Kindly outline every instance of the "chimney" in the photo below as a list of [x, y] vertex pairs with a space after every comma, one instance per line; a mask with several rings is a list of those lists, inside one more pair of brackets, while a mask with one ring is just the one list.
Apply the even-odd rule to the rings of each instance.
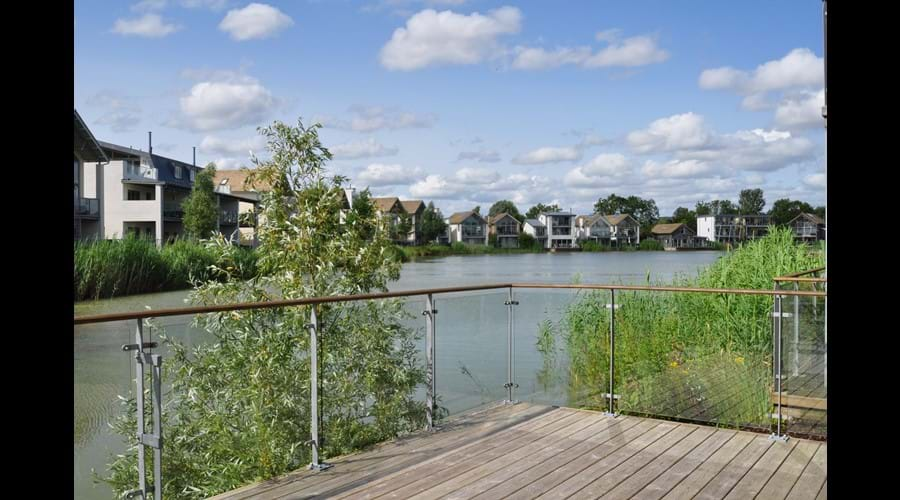
[[194, 146], [193, 149], [193, 166], [196, 167], [196, 146]]
[[148, 131], [148, 153], [151, 154], [152, 154], [152, 131]]

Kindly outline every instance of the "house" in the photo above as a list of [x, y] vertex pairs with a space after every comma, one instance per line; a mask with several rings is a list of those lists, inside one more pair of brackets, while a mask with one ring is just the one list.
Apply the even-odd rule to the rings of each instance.
[[560, 248], [576, 248], [575, 214], [568, 212], [546, 212], [540, 214], [538, 218], [541, 223], [546, 227], [546, 233], [545, 248], [549, 249]]
[[257, 181], [252, 185], [246, 181], [251, 171], [247, 169], [231, 170], [225, 169], [221, 170], [217, 169], [213, 180], [216, 192], [221, 194], [230, 196], [238, 199], [238, 227], [241, 245], [257, 246], [258, 242], [256, 230], [260, 222], [257, 210], [261, 197], [262, 192], [268, 191], [269, 187]]
[[603, 216], [610, 227], [610, 242], [616, 246], [629, 245], [638, 245], [640, 242], [640, 223], [629, 214], [616, 214], [614, 215], [607, 215]]
[[664, 248], [673, 250], [681, 248], [702, 248], [706, 246], [707, 241], [705, 238], [697, 236], [695, 231], [683, 223], [670, 223], [666, 224], [656, 224], [651, 230], [651, 234], [656, 240], [661, 242]]
[[719, 215], [701, 216], [697, 218], [697, 235], [711, 241], [732, 244], [742, 241], [752, 240], [765, 236], [768, 232], [769, 216], [764, 214], [749, 215], [721, 214]]
[[590, 241], [605, 245], [610, 245], [610, 239], [612, 235], [612, 228], [608, 220], [603, 215], [597, 214], [592, 215], [578, 216], [576, 219], [576, 239], [579, 241]]
[[546, 232], [546, 226], [538, 219], [525, 219], [523, 226], [523, 232], [532, 236], [540, 245], [542, 247], [546, 248], [546, 241], [547, 237]]
[[519, 234], [521, 227], [520, 222], [514, 217], [507, 213], [502, 213], [490, 218], [490, 234], [496, 235], [496, 246], [499, 248], [519, 248]]
[[409, 244], [418, 245], [423, 243], [422, 238], [421, 226], [422, 224], [422, 216], [426, 208], [425, 203], [421, 200], [401, 200], [400, 202], [406, 214], [410, 217], [411, 227], [410, 231], [407, 237], [407, 241]]
[[[150, 142], [146, 151], [100, 141], [98, 143], [109, 160], [106, 164], [96, 163], [85, 171], [85, 196], [99, 195], [101, 201], [100, 236], [109, 239], [121, 238], [126, 235], [137, 235], [155, 240], [159, 244], [170, 241], [184, 234], [182, 203], [190, 194], [196, 175], [202, 169], [191, 164], [154, 154]], [[217, 192], [217, 201], [219, 213], [218, 230], [234, 243], [240, 242], [239, 220], [238, 213], [240, 201], [257, 203], [233, 194]], [[95, 190], [88, 190], [92, 185], [96, 186]]]
[[[101, 230], [102, 226], [99, 193], [96, 183], [97, 176], [95, 172], [87, 176], [94, 183], [90, 189], [86, 189], [85, 178], [85, 167], [87, 162], [96, 165], [105, 163], [109, 161], [103, 150], [79, 114], [74, 109], [74, 239], [93, 239], [102, 237]], [[93, 196], [88, 196], [85, 192], [90, 192]]]
[[371, 199], [375, 208], [378, 217], [385, 219], [391, 234], [391, 238], [394, 242], [403, 244], [407, 242], [408, 235], [402, 235], [398, 233], [397, 228], [401, 224], [401, 219], [407, 215], [398, 197], [373, 197]]
[[466, 211], [452, 214], [447, 220], [449, 233], [449, 239], [450, 243], [460, 242], [468, 244], [487, 245], [489, 236], [487, 221], [477, 213], [473, 211]]
[[794, 233], [795, 239], [806, 242], [813, 242], [825, 239], [825, 221], [821, 218], [814, 214], [808, 213], [802, 213], [787, 223]]

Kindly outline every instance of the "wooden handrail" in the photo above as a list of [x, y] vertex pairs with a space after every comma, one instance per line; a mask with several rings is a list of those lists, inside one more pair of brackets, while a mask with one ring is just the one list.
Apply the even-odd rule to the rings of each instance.
[[[793, 281], [792, 278], [797, 278], [809, 274], [811, 274], [823, 271], [827, 268], [824, 267], [823, 267], [792, 273], [777, 277], [773, 278], [774, 281]], [[820, 279], [824, 281], [824, 278], [813, 278], [816, 279]]]
[[665, 287], [629, 285], [581, 284], [504, 283], [400, 291], [350, 295], [343, 295], [257, 302], [250, 302], [162, 309], [92, 315], [74, 316], [74, 325], [148, 318], [256, 309], [261, 309], [329, 303], [393, 298], [434, 294], [432, 295], [460, 292], [509, 288], [532, 289], [582, 289], [710, 293], [717, 294], [802, 296], [825, 297], [826, 292], [810, 291], [774, 290], [693, 288], [687, 287]]

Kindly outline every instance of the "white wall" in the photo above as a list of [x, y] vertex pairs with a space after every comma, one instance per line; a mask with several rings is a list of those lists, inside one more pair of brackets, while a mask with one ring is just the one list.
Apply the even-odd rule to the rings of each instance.
[[715, 216], [702, 216], [697, 218], [697, 236], [706, 237], [708, 241], [715, 241]]
[[162, 240], [162, 205], [163, 191], [161, 185], [141, 185], [133, 189], [144, 190], [153, 189], [155, 200], [127, 201], [127, 188], [123, 181], [123, 163], [120, 159], [103, 165], [98, 168], [96, 163], [89, 163], [85, 165], [86, 178], [89, 171], [94, 171], [100, 180], [97, 184], [100, 193], [101, 221], [101, 231], [104, 238], [111, 239], [123, 238], [125, 222], [151, 222], [155, 223], [157, 239]]

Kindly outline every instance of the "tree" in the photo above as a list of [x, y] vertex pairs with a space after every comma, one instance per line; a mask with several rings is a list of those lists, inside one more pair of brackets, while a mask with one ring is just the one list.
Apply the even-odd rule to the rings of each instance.
[[183, 215], [183, 226], [188, 236], [195, 239], [210, 238], [218, 228], [218, 207], [213, 180], [216, 170], [214, 163], [210, 163], [199, 173], [195, 177], [195, 181], [191, 193], [182, 203]]
[[521, 222], [524, 220], [513, 202], [509, 200], [501, 200], [496, 202], [490, 207], [488, 215], [492, 217], [503, 213], [507, 213]]
[[[416, 332], [402, 323], [410, 317], [395, 299], [220, 312], [195, 316], [193, 325], [211, 335], [210, 341], [194, 348], [161, 336], [169, 349], [165, 367], [168, 389], [163, 417], [166, 442], [162, 491], [163, 498], [203, 498], [294, 470], [310, 462], [310, 307], [316, 307], [319, 325], [320, 451], [323, 457], [337, 456], [424, 426], [424, 407], [414, 399], [416, 388], [425, 382], [425, 372], [416, 355]], [[272, 187], [262, 194], [258, 277], [247, 281], [236, 274], [236, 249], [220, 236], [206, 244], [218, 254], [215, 269], [226, 281], [198, 283], [189, 298], [196, 305], [356, 294], [386, 290], [388, 281], [399, 278], [400, 263], [394, 259], [385, 221], [378, 217], [366, 189], [341, 219], [346, 178], [326, 176], [324, 164], [332, 155], [319, 141], [317, 124], [308, 128], [277, 123], [259, 130], [266, 136], [271, 160], [252, 159], [256, 167], [249, 176]], [[132, 447], [112, 461], [108, 481], [119, 495], [137, 485], [135, 398], [125, 401], [127, 411], [114, 425]]]
[[671, 218], [671, 223], [684, 223], [692, 229], [696, 231], [697, 215], [694, 211], [692, 211], [687, 208], [683, 207], [678, 207], [674, 212]]
[[480, 215], [480, 206], [475, 206], [472, 211], [476, 214]]
[[633, 195], [626, 198], [618, 196], [613, 193], [606, 198], [601, 198], [594, 204], [594, 212], [598, 214], [608, 215], [621, 214], [629, 214], [639, 222], [642, 234], [649, 234], [650, 230], [659, 218], [659, 212], [654, 199], [643, 199]]
[[560, 207], [556, 204], [550, 205], [546, 205], [539, 203], [531, 208], [525, 213], [525, 218], [530, 219], [536, 219], [541, 213], [548, 212], [556, 212], [561, 211]]
[[824, 206], [817, 206], [813, 211], [814, 214], [818, 216], [824, 220], [826, 215], [826, 207]]
[[755, 189], [745, 189], [740, 192], [739, 199], [739, 213], [743, 215], [754, 215], [763, 213], [765, 202], [762, 189], [757, 188]]
[[426, 242], [431, 242], [435, 240], [440, 236], [446, 234], [447, 225], [439, 209], [436, 209], [433, 202], [429, 202], [426, 208], [423, 212], [422, 219], [421, 230], [423, 237]]
[[406, 241], [410, 232], [412, 229], [412, 217], [408, 214], [403, 213], [399, 215], [396, 224], [393, 224], [391, 228], [391, 239]]
[[771, 223], [775, 225], [785, 225], [803, 212], [813, 213], [814, 210], [808, 203], [796, 200], [791, 200], [787, 198], [783, 198], [775, 201], [772, 207], [768, 213]]
[[695, 208], [695, 212], [697, 216], [732, 214], [739, 212], [737, 208], [730, 200], [713, 200], [709, 202], [698, 202]]

